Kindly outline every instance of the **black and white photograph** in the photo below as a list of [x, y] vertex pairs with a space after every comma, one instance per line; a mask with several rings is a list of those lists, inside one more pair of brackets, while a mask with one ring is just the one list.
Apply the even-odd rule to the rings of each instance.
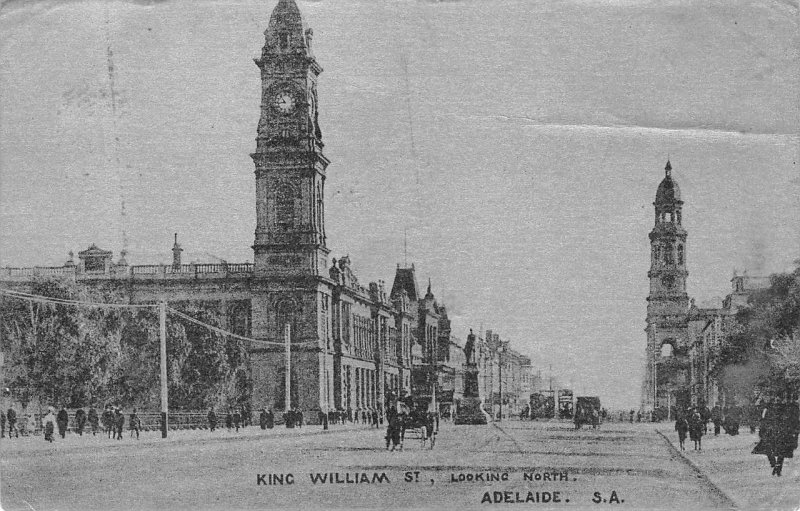
[[800, 510], [800, 26], [798, 0], [0, 0], [0, 510], [85, 510], [618, 509]]

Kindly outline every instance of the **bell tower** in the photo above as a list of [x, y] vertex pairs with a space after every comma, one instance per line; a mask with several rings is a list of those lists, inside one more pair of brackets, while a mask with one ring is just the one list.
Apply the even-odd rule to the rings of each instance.
[[254, 60], [261, 72], [262, 92], [255, 153], [251, 154], [255, 164], [256, 190], [256, 228], [253, 249], [256, 275], [295, 275], [314, 276], [323, 275], [327, 268], [327, 254], [324, 220], [324, 195], [325, 173], [329, 161], [323, 154], [322, 134], [318, 122], [317, 79], [322, 70], [312, 54], [312, 30], [306, 28], [295, 0], [280, 0], [270, 16], [261, 57]]
[[[312, 52], [312, 30], [306, 27], [294, 0], [278, 0], [265, 31], [265, 41], [260, 57], [254, 60], [260, 71], [262, 89], [255, 152], [251, 154], [255, 165], [256, 193], [256, 225], [254, 245], [254, 278], [250, 281], [252, 328], [253, 336], [275, 344], [251, 347], [252, 405], [256, 408], [271, 407], [280, 411], [291, 405], [309, 412], [326, 408], [333, 374], [333, 357], [327, 342], [331, 319], [329, 309], [331, 290], [328, 272], [324, 209], [324, 189], [328, 160], [323, 153], [322, 133], [318, 123], [317, 79], [322, 71]], [[288, 356], [284, 343], [288, 336], [290, 347]]]
[[684, 387], [686, 376], [685, 366], [688, 361], [688, 321], [689, 301], [686, 289], [687, 272], [686, 247], [687, 233], [682, 224], [682, 201], [678, 183], [673, 179], [671, 163], [666, 161], [665, 175], [658, 187], [654, 204], [655, 214], [654, 226], [649, 234], [651, 253], [650, 269], [648, 273], [650, 284], [647, 309], [647, 367], [643, 397], [643, 408], [650, 409], [654, 406], [666, 406], [668, 401]]

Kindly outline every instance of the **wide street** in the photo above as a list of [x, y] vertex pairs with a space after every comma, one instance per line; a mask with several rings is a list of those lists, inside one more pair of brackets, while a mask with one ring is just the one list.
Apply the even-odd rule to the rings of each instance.
[[[598, 430], [572, 430], [569, 422], [507, 422], [485, 426], [455, 426], [443, 423], [434, 450], [422, 449], [418, 440], [407, 439], [404, 452], [386, 452], [380, 430], [340, 426], [322, 434], [319, 427], [307, 426], [299, 430], [247, 428], [239, 432], [180, 431], [163, 441], [158, 433], [145, 433], [140, 441], [126, 437], [121, 441], [72, 435], [48, 445], [39, 437], [1, 441], [2, 508], [7, 510], [86, 509], [280, 509], [415, 508], [458, 509], [491, 507], [666, 509], [731, 508], [731, 502], [675, 452], [652, 425], [608, 423]], [[270, 484], [270, 474], [282, 475], [283, 484]]]

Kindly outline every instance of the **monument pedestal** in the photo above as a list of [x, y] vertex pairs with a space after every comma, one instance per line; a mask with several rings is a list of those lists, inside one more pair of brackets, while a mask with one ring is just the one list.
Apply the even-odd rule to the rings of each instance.
[[478, 369], [476, 364], [464, 364], [464, 386], [463, 397], [454, 418], [454, 424], [459, 425], [465, 424], [478, 425], [484, 425], [488, 423], [489, 419], [488, 413], [484, 411], [479, 393], [478, 376]]

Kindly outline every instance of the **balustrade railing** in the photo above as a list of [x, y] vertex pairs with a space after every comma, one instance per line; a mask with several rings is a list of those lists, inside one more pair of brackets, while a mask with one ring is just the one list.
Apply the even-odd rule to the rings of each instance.
[[204, 264], [186, 264], [175, 267], [164, 265], [137, 265], [131, 266], [121, 274], [114, 272], [119, 272], [122, 267], [112, 268], [110, 272], [78, 272], [76, 266], [50, 267], [29, 267], [25, 268], [9, 267], [0, 268], [0, 278], [19, 279], [28, 279], [40, 275], [74, 275], [79, 277], [83, 275], [103, 275], [107, 274], [113, 277], [131, 276], [166, 275], [189, 275], [212, 274], [222, 275], [229, 274], [248, 274], [253, 272], [253, 263], [216, 263]]

